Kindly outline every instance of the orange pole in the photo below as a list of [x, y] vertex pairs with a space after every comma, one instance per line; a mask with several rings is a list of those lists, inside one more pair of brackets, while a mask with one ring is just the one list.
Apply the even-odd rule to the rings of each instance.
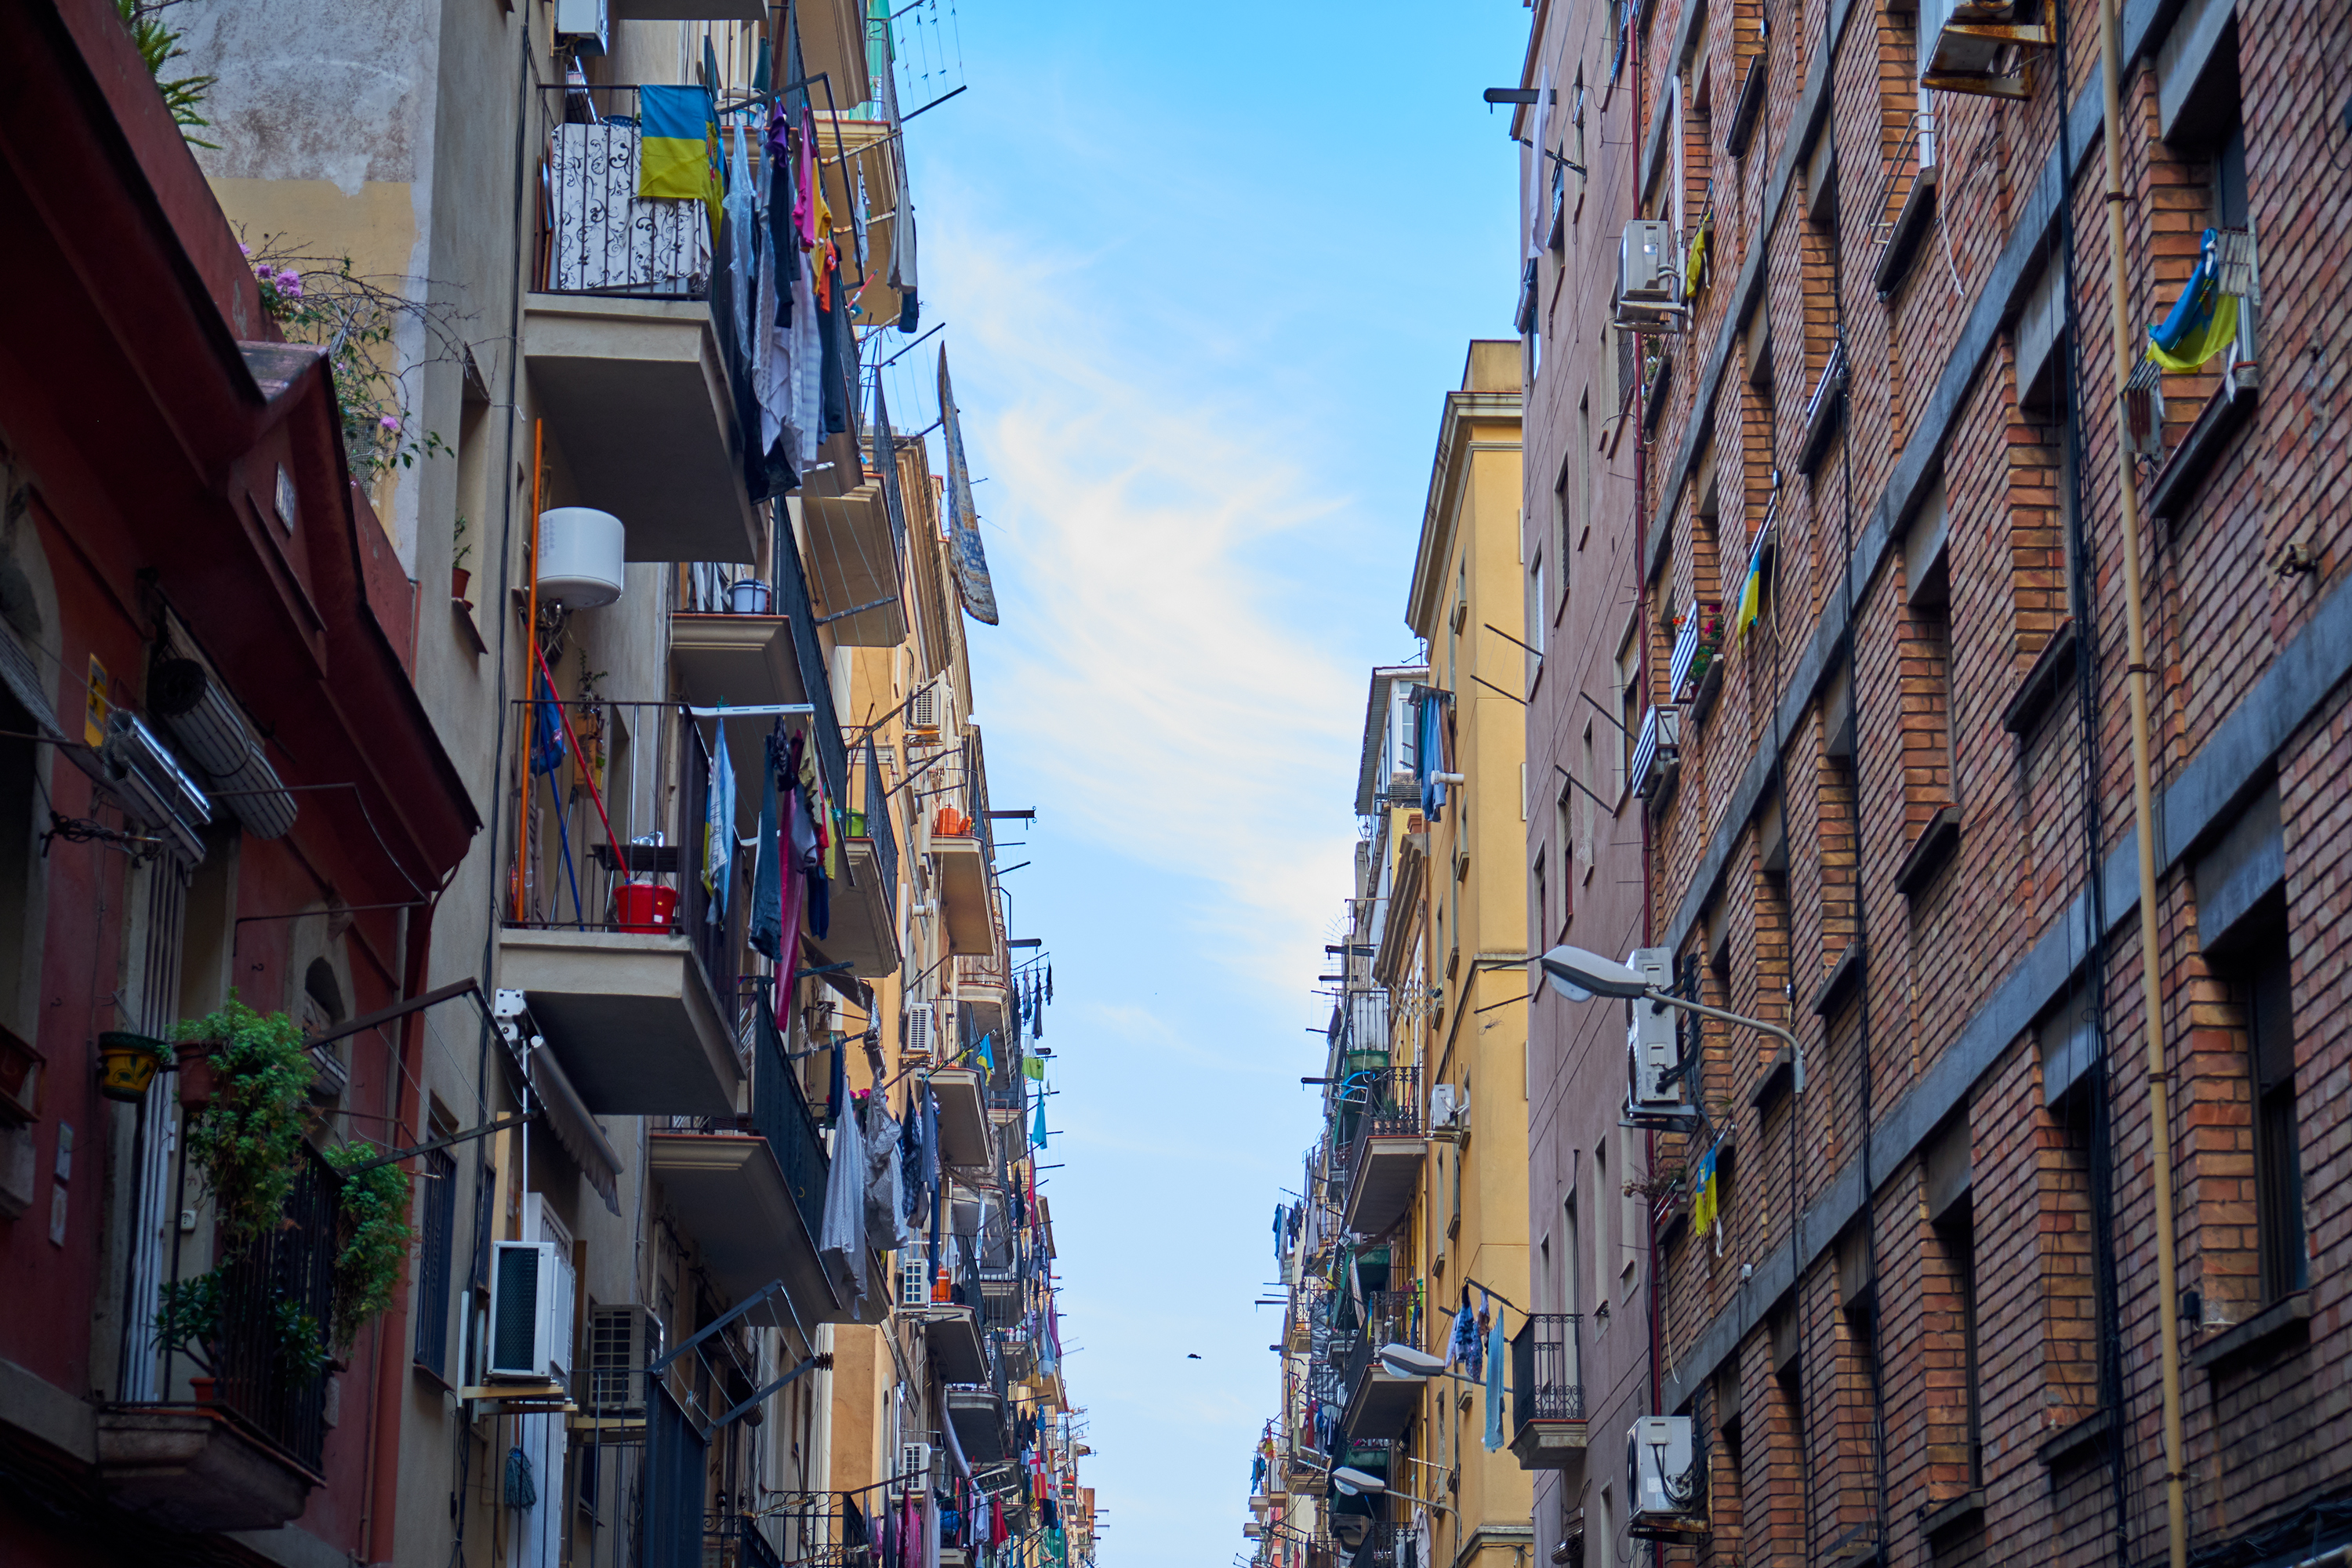
[[[543, 419], [534, 419], [530, 563], [526, 636], [533, 658], [527, 662], [526, 688], [538, 662], [536, 635], [540, 542], [540, 520], [542, 509], [543, 456]], [[525, 916], [523, 868], [528, 858], [528, 805], [530, 787], [530, 725], [523, 725], [524, 764], [518, 788], [518, 848], [513, 889], [513, 918], [520, 922]]]

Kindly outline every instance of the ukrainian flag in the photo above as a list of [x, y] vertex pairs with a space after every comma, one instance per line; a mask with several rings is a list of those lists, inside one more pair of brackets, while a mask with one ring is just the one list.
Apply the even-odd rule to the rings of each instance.
[[1743, 637], [1759, 617], [1762, 584], [1762, 568], [1760, 556], [1752, 557], [1738, 603], [1736, 616], [1736, 631]]
[[722, 190], [719, 166], [715, 105], [709, 91], [700, 86], [646, 86], [639, 89], [640, 168], [636, 194], [639, 197], [701, 200], [709, 207], [715, 229]]
[[2150, 329], [2148, 357], [2163, 370], [2175, 374], [2194, 371], [2228, 348], [2237, 334], [2238, 300], [2220, 289], [2216, 232], [2210, 228], [2204, 233], [2200, 263], [2165, 321]]

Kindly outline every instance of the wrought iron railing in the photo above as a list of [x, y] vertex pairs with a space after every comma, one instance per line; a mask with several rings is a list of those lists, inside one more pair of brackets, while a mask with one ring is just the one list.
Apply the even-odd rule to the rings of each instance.
[[1415, 1137], [1423, 1131], [1419, 1069], [1411, 1068], [1392, 1068], [1379, 1069], [1363, 1069], [1346, 1075], [1338, 1090], [1336, 1114], [1342, 1142], [1349, 1148], [1348, 1165], [1351, 1171], [1360, 1162], [1362, 1143], [1372, 1137]]
[[1670, 689], [1674, 701], [1686, 702], [1714, 661], [1721, 642], [1721, 606], [1717, 601], [1697, 600], [1689, 605], [1679, 623], [1670, 667]]
[[1341, 1386], [1351, 1394], [1372, 1369], [1381, 1348], [1395, 1342], [1419, 1348], [1419, 1318], [1413, 1290], [1376, 1290], [1366, 1294], [1360, 1332], [1346, 1345], [1341, 1370]]
[[[729, 897], [722, 908], [705, 879], [712, 750], [701, 728], [677, 703], [551, 700], [515, 702], [513, 725], [529, 782], [522, 839], [501, 900], [502, 923], [511, 928], [675, 933], [689, 941], [715, 997], [725, 1006], [736, 999], [753, 868], [745, 855], [732, 854]], [[741, 721], [726, 735], [738, 787], [756, 789], [767, 723]], [[724, 841], [736, 840], [731, 821]]]
[[[649, 197], [638, 195], [642, 163], [640, 87], [575, 84], [548, 86], [543, 102], [550, 121], [539, 194], [537, 289], [541, 292], [655, 299], [706, 299], [725, 266], [714, 245], [710, 208], [695, 196]], [[759, 159], [756, 132], [751, 156]]]
[[782, 1042], [763, 998], [753, 1037], [752, 1129], [765, 1139], [784, 1176], [797, 1210], [812, 1239], [822, 1235], [824, 1205], [830, 1165], [813, 1111], [784, 1055]]
[[1937, 144], [1934, 110], [1925, 106], [1909, 116], [1906, 130], [1885, 165], [1879, 206], [1871, 227], [1872, 242], [1882, 247], [1891, 242], [1898, 220], [1921, 174], [1936, 166]]
[[876, 743], [869, 733], [866, 745], [863, 824], [866, 837], [873, 844], [877, 874], [890, 921], [895, 925], [899, 853], [892, 824]]
[[1510, 1342], [1510, 1380], [1514, 1430], [1523, 1430], [1534, 1422], [1580, 1422], [1586, 1419], [1580, 1362], [1580, 1314], [1530, 1314]]
[[264, 1234], [226, 1260], [220, 1330], [211, 1347], [217, 1399], [240, 1419], [314, 1473], [321, 1468], [325, 1426], [325, 1372], [302, 1373], [289, 1367], [289, 1308], [325, 1335], [332, 1316], [341, 1179], [318, 1152], [305, 1143], [293, 1192], [286, 1202], [283, 1225]]
[[716, 1514], [707, 1516], [704, 1522], [702, 1568], [782, 1568], [787, 1559], [767, 1532], [773, 1528], [772, 1522], [741, 1514]]

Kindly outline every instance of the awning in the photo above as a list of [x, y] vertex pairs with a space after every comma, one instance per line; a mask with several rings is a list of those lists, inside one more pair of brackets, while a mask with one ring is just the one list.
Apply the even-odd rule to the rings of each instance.
[[622, 1214], [617, 1199], [617, 1178], [620, 1169], [620, 1158], [594, 1123], [588, 1110], [551, 1052], [541, 1047], [530, 1053], [530, 1079], [551, 1131], [614, 1216]]

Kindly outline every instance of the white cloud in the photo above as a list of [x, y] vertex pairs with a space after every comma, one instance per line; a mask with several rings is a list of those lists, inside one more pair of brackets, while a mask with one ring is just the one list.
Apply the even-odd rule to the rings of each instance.
[[932, 217], [933, 244], [954, 257], [959, 403], [985, 408], [966, 435], [977, 469], [991, 479], [978, 493], [1005, 620], [994, 639], [995, 674], [977, 703], [996, 751], [1011, 742], [1060, 789], [1057, 805], [1085, 837], [1149, 867], [1206, 878], [1227, 957], [1268, 984], [1296, 988], [1302, 952], [1347, 885], [1344, 799], [1360, 732], [1363, 674], [1335, 660], [1299, 606], [1307, 586], [1284, 579], [1281, 547], [1343, 515], [1350, 498], [1316, 493], [1279, 430], [1258, 423], [1264, 411], [1198, 394], [1200, 366], [1118, 340], [1083, 297], [1096, 277], [1087, 258], [1048, 258], [983, 227]]

